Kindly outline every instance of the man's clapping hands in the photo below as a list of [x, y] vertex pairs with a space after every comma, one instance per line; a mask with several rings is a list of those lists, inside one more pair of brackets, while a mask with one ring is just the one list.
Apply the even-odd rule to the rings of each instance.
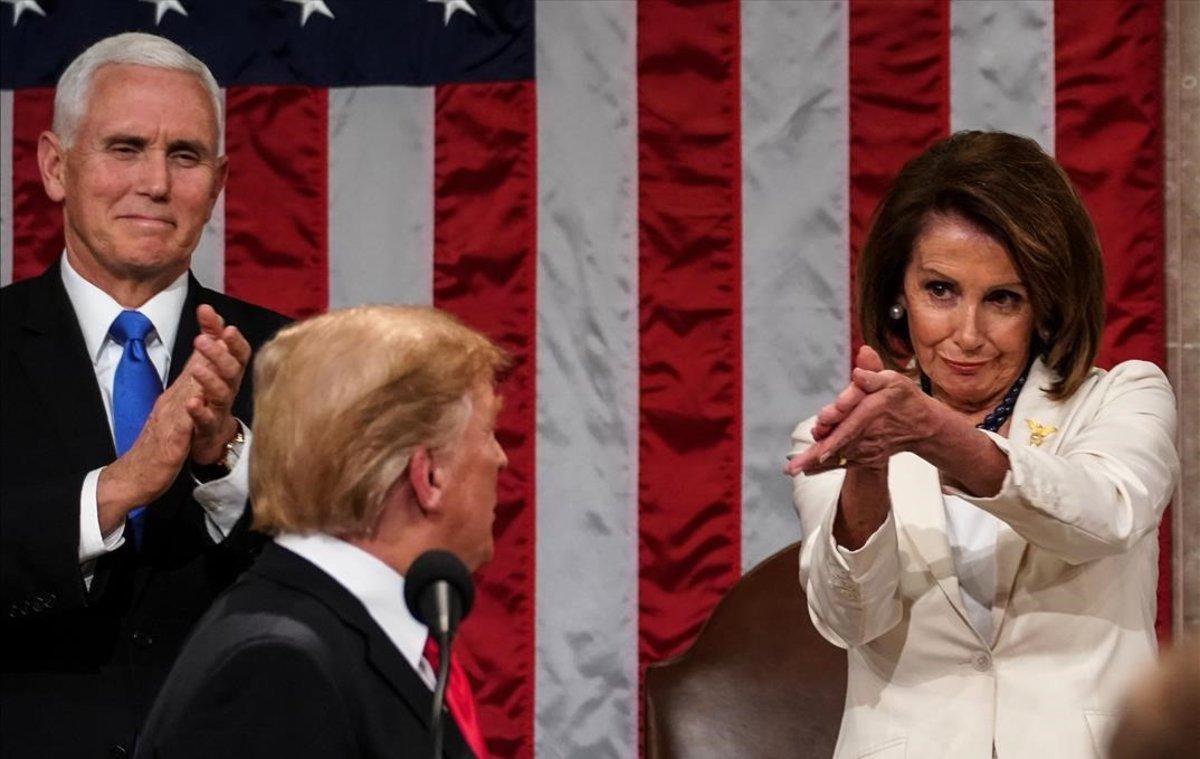
[[200, 331], [193, 344], [193, 351], [180, 375], [158, 397], [141, 432], [130, 449], [101, 472], [97, 488], [97, 501], [101, 534], [107, 534], [117, 527], [132, 509], [149, 504], [168, 489], [188, 459], [199, 465], [212, 464], [221, 458], [225, 445], [237, 433], [237, 424], [232, 415], [232, 406], [251, 356], [250, 345], [235, 326], [227, 325], [211, 306], [202, 305], [196, 310]]

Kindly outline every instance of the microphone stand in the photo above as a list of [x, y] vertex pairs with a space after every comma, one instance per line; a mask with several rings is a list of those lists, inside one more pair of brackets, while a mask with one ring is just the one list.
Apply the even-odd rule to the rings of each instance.
[[432, 708], [433, 712], [431, 721], [434, 740], [433, 747], [433, 759], [441, 759], [443, 749], [445, 725], [443, 720], [445, 693], [448, 682], [452, 638], [450, 612], [451, 604], [449, 584], [440, 581], [433, 586], [437, 601], [438, 616], [437, 635], [439, 650], [439, 663], [437, 680], [434, 692]]
[[443, 752], [444, 734], [445, 726], [443, 716], [445, 712], [444, 705], [445, 693], [448, 682], [450, 657], [449, 653], [451, 638], [448, 633], [442, 633], [438, 635], [439, 654], [439, 665], [436, 684], [433, 696], [432, 730], [434, 739], [432, 759], [440, 759]]

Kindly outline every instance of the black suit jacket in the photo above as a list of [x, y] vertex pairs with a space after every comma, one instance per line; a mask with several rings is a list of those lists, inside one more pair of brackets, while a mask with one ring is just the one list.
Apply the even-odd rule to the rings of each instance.
[[[273, 543], [266, 546], [255, 564], [206, 614], [183, 649], [149, 717], [139, 743], [137, 756], [147, 759], [180, 759], [222, 757], [303, 758], [376, 757], [422, 759], [431, 755], [430, 713], [433, 695], [359, 601], [340, 584], [306, 559]], [[452, 719], [445, 719], [444, 757], [467, 759], [473, 756]]]
[[[0, 692], [0, 755], [7, 757], [101, 757], [131, 752], [136, 732], [188, 631], [214, 598], [251, 562], [263, 540], [248, 531], [249, 509], [232, 535], [217, 546], [207, 535], [203, 510], [191, 495], [194, 484], [186, 466], [165, 495], [148, 506], [143, 548], [137, 553], [129, 542], [98, 560], [90, 591], [85, 588], [78, 561], [80, 488], [87, 472], [115, 460], [114, 445], [91, 361], [56, 263], [39, 277], [0, 289], [0, 613], [3, 683]], [[185, 365], [198, 331], [196, 305], [206, 302], [242, 331], [255, 350], [287, 320], [279, 315], [200, 287], [191, 277], [172, 356], [169, 379], [173, 381]], [[247, 371], [233, 412], [248, 424], [251, 419], [251, 375]]]

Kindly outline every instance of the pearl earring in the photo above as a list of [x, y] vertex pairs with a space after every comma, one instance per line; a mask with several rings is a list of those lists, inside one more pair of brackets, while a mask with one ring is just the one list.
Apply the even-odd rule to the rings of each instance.
[[903, 305], [897, 302], [890, 307], [888, 312], [891, 319], [896, 320], [901, 319], [904, 315], [905, 310]]

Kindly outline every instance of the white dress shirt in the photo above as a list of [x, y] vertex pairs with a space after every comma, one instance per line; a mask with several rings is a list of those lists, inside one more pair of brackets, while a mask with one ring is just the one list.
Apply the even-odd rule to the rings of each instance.
[[970, 622], [983, 641], [990, 646], [993, 636], [992, 610], [996, 593], [996, 539], [1001, 522], [993, 515], [955, 495], [944, 493], [943, 502], [947, 520], [947, 536], [963, 603]]
[[[123, 347], [107, 334], [111, 324], [124, 309], [113, 298], [75, 271], [64, 253], [61, 268], [63, 284], [75, 313], [95, 372], [111, 434], [113, 430], [112, 401], [115, 373], [123, 352]], [[248, 492], [248, 463], [251, 432], [243, 423], [246, 440], [242, 453], [229, 475], [207, 483], [198, 483], [192, 494], [205, 510], [207, 531], [214, 542], [220, 542], [228, 535], [244, 511]], [[165, 388], [170, 368], [171, 355], [187, 293], [187, 277], [186, 272], [137, 309], [155, 326], [146, 339], [147, 352]], [[97, 486], [102, 467], [86, 474], [81, 490], [79, 558], [86, 586], [90, 587], [96, 559], [124, 543], [124, 520], [108, 535], [101, 536], [98, 517]]]
[[369, 553], [340, 539], [322, 534], [290, 534], [277, 535], [274, 542], [309, 561], [334, 579], [359, 600], [403, 657], [432, 691], [436, 683], [436, 675], [423, 653], [428, 635], [428, 629], [411, 615], [404, 599], [404, 577]]

